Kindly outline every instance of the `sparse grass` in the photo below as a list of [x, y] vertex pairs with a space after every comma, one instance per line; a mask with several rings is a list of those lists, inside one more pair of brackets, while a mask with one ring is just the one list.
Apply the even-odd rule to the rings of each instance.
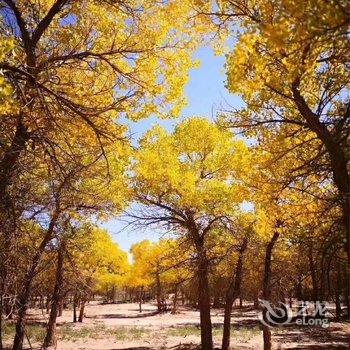
[[102, 327], [98, 326], [94, 327], [82, 327], [76, 328], [71, 324], [66, 324], [58, 328], [58, 335], [60, 339], [65, 340], [72, 341], [76, 341], [80, 339], [85, 339], [90, 338], [97, 339]]
[[[251, 328], [247, 327], [238, 327], [232, 326], [231, 333], [231, 338], [234, 339], [245, 342], [252, 338], [260, 333], [259, 327], [255, 327]], [[190, 325], [190, 326], [177, 327], [171, 328], [166, 331], [167, 336], [184, 337], [191, 336], [189, 335], [196, 336], [200, 336], [200, 327]], [[222, 333], [223, 331], [222, 327], [213, 327], [213, 337], [222, 337]]]
[[[140, 340], [141, 339], [151, 335], [153, 330], [142, 327], [129, 327], [125, 326], [119, 327], [108, 327], [104, 325], [86, 326], [77, 326], [69, 323], [58, 327], [57, 332], [59, 339], [65, 341], [77, 342], [80, 340], [109, 338], [113, 338], [118, 341]], [[200, 327], [193, 325], [188, 326], [174, 327], [165, 329], [162, 334], [167, 337], [179, 337], [184, 338], [188, 336], [193, 336], [200, 337]], [[250, 339], [259, 334], [260, 331], [258, 327], [249, 328], [247, 327], [236, 327], [232, 326], [231, 334], [231, 338], [241, 342], [248, 342]], [[26, 325], [26, 331], [31, 343], [41, 343], [44, 338], [46, 330], [42, 325]], [[3, 326], [3, 333], [4, 339], [11, 339], [14, 337], [15, 329], [14, 324], [6, 321]], [[222, 327], [213, 327], [213, 336], [218, 338], [222, 336]]]
[[3, 322], [2, 327], [2, 334], [5, 339], [9, 338], [13, 338], [15, 332], [15, 328], [13, 323], [7, 322]]
[[112, 337], [118, 340], [122, 341], [134, 339], [139, 339], [149, 332], [147, 329], [139, 327], [107, 327], [104, 325], [97, 325], [93, 327], [82, 327], [76, 328], [71, 324], [61, 326], [59, 330], [59, 335], [60, 339], [74, 342], [83, 339], [99, 339], [104, 338], [107, 336]]
[[167, 336], [184, 337], [186, 337], [191, 335], [200, 336], [200, 329], [199, 327], [190, 325], [191, 326], [186, 326], [170, 328], [167, 331]]
[[129, 340], [134, 340], [143, 338], [146, 335], [150, 333], [150, 330], [148, 330], [142, 327], [118, 327], [116, 328], [112, 328], [108, 330], [108, 334], [113, 336], [118, 340], [122, 341]]
[[[31, 343], [42, 342], [44, 339], [46, 333], [46, 329], [42, 325], [28, 324], [25, 329], [26, 335], [29, 339]], [[8, 322], [4, 322], [2, 329], [2, 333], [5, 340], [9, 339], [13, 339], [15, 334], [15, 327], [14, 323]]]
[[231, 334], [231, 338], [232, 340], [235, 339], [241, 342], [247, 342], [254, 337], [260, 334], [261, 333], [261, 329], [260, 331], [259, 327], [242, 327], [236, 328], [238, 327], [232, 327]]
[[[88, 326], [76, 327], [72, 324], [65, 324], [57, 328], [57, 333], [60, 340], [76, 342], [83, 339], [101, 339], [107, 337], [115, 338], [116, 340], [123, 341], [139, 339], [150, 333], [150, 330], [140, 327], [107, 327], [104, 325]], [[26, 333], [29, 338], [31, 343], [43, 342], [47, 330], [41, 325], [26, 325]], [[5, 340], [10, 340], [14, 338], [15, 332], [15, 324], [8, 322], [4, 322], [2, 330], [2, 334]]]

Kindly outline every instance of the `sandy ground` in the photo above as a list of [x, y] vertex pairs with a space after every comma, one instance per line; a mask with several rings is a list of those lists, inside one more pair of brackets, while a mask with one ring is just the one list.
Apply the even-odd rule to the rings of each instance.
[[[85, 309], [85, 318], [83, 323], [72, 323], [72, 310], [65, 310], [62, 316], [58, 318], [58, 329], [60, 339], [55, 348], [64, 350], [85, 349], [118, 350], [116, 349], [145, 350], [167, 349], [178, 350], [196, 348], [200, 341], [199, 320], [199, 312], [194, 310], [181, 307], [178, 314], [174, 315], [169, 313], [158, 314], [155, 305], [150, 303], [144, 304], [142, 313], [138, 312], [138, 304], [112, 304], [104, 305], [92, 301]], [[350, 349], [350, 323], [331, 323], [330, 327], [326, 329], [318, 327], [297, 327], [293, 326], [273, 329], [273, 343], [274, 349], [292, 349], [309, 350], [322, 349], [326, 350], [339, 349]], [[232, 318], [233, 330], [231, 340], [231, 349], [252, 349], [256, 350], [263, 349], [262, 342], [262, 335], [256, 310], [242, 310], [236, 309], [233, 313]], [[223, 310], [216, 309], [212, 311], [212, 318], [215, 347], [220, 347], [221, 333], [220, 327], [223, 321]], [[43, 322], [47, 321], [47, 316], [38, 310], [30, 310], [27, 322]]]

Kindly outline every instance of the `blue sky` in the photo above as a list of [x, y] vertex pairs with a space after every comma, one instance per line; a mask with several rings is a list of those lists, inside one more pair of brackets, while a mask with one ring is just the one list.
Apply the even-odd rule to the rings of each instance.
[[[185, 90], [187, 95], [188, 105], [182, 112], [182, 117], [197, 116], [205, 116], [213, 120], [217, 111], [228, 106], [233, 106], [237, 107], [242, 105], [242, 101], [239, 97], [228, 93], [225, 87], [225, 77], [224, 68], [225, 58], [221, 56], [214, 56], [213, 51], [209, 48], [203, 47], [196, 53], [195, 58], [200, 60], [201, 64], [200, 67], [190, 72], [190, 78]], [[132, 230], [125, 228], [126, 224], [122, 219], [115, 219], [101, 225], [103, 227], [107, 229], [112, 236], [114, 241], [118, 243], [123, 250], [129, 251], [131, 245], [143, 239], [156, 240], [160, 238], [160, 232], [156, 232], [148, 230]], [[154, 118], [150, 118], [136, 123], [129, 123], [131, 133], [134, 139], [138, 139], [153, 125], [158, 123], [167, 128], [172, 128], [179, 120], [175, 120], [159, 121]]]

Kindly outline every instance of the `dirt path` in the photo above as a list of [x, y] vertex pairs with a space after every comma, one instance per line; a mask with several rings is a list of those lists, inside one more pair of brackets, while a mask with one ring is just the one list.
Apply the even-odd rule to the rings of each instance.
[[[86, 306], [84, 323], [72, 323], [72, 310], [65, 310], [58, 320], [60, 340], [55, 348], [65, 350], [88, 349], [115, 350], [119, 349], [140, 350], [152, 350], [161, 349], [182, 350], [196, 348], [200, 341], [199, 312], [191, 309], [181, 308], [179, 313], [175, 315], [168, 313], [158, 314], [155, 305], [148, 303], [144, 305], [142, 313], [138, 312], [138, 304], [116, 304], [102, 305], [97, 302], [92, 302]], [[330, 327], [326, 329], [318, 327], [290, 327], [273, 329], [273, 340], [275, 349], [292, 349], [309, 350], [322, 349], [326, 350], [339, 349], [350, 349], [350, 323], [331, 323]], [[251, 349], [258, 350], [263, 349], [261, 332], [256, 310], [242, 310], [236, 309], [233, 314], [232, 321], [232, 327], [231, 349]], [[212, 315], [214, 342], [216, 347], [220, 346], [222, 332], [223, 310], [214, 309]], [[38, 310], [31, 310], [28, 319], [32, 323], [44, 323], [47, 316]]]

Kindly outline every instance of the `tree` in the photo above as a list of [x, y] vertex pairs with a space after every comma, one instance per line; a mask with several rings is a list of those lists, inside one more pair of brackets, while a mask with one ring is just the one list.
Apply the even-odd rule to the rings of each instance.
[[110, 149], [106, 149], [110, 167], [110, 173], [113, 177], [113, 190], [108, 184], [109, 180], [103, 179], [100, 175], [106, 163], [102, 157], [92, 158], [91, 154], [85, 154], [80, 161], [86, 165], [77, 164], [72, 160], [57, 152], [56, 156], [59, 161], [57, 165], [52, 164], [48, 155], [47, 167], [35, 167], [32, 173], [25, 175], [29, 182], [36, 185], [37, 193], [30, 193], [35, 195], [31, 207], [27, 207], [21, 218], [23, 222], [36, 222], [42, 225], [41, 238], [37, 243], [37, 249], [29, 260], [26, 273], [23, 278], [22, 286], [18, 294], [18, 313], [14, 343], [14, 350], [22, 347], [25, 323], [25, 317], [32, 290], [32, 285], [42, 257], [50, 242], [55, 239], [61, 230], [59, 228], [68, 218], [73, 217], [77, 220], [89, 217], [98, 214], [102, 209], [105, 215], [119, 212], [124, 206], [127, 200], [128, 192], [124, 178], [125, 167], [128, 158], [127, 153], [118, 155]]
[[[8, 84], [12, 87], [13, 99], [19, 108], [2, 121], [12, 130], [6, 140], [6, 147], [2, 149], [0, 165], [0, 203], [4, 214], [7, 191], [21, 155], [25, 152], [28, 143], [51, 150], [59, 143], [64, 143], [67, 151], [76, 139], [84, 141], [79, 135], [83, 130], [88, 144], [99, 145], [102, 149], [107, 141], [118, 138], [120, 126], [115, 124], [115, 115], [125, 115], [134, 121], [151, 114], [160, 115], [177, 115], [184, 101], [182, 88], [187, 81], [187, 70], [192, 67], [191, 54], [196, 45], [193, 34], [203, 31], [204, 21], [196, 20], [196, 28], [190, 18], [191, 10], [190, 1], [181, 2], [181, 6], [175, 2], [161, 4], [148, 1], [133, 2], [125, 0], [115, 4], [109, 1], [80, 1], [64, 0], [32, 2], [24, 1], [2, 0], [0, 33], [3, 38], [0, 67]], [[7, 54], [12, 47], [13, 54]]]
[[155, 127], [144, 136], [140, 143], [140, 149], [135, 156], [136, 162], [133, 168], [134, 175], [132, 179], [136, 198], [142, 206], [141, 212], [133, 215], [136, 221], [142, 224], [162, 224], [187, 238], [196, 253], [196, 272], [199, 301], [201, 329], [201, 340], [203, 349], [208, 350], [212, 349], [212, 331], [210, 315], [210, 299], [208, 277], [210, 262], [206, 248], [206, 243], [211, 232], [216, 227], [236, 210], [247, 194], [238, 179], [238, 175], [248, 171], [249, 161], [249, 153], [243, 141], [234, 140], [230, 133], [212, 124], [204, 118], [193, 118], [179, 124], [173, 133], [169, 134], [159, 127]]
[[127, 256], [111, 238], [107, 231], [99, 228], [88, 222], [78, 222], [72, 219], [66, 221], [66, 224], [59, 237], [59, 243], [56, 248], [57, 252], [57, 259], [56, 276], [51, 301], [51, 308], [49, 320], [47, 326], [47, 331], [43, 346], [45, 348], [56, 344], [56, 322], [59, 306], [63, 300], [65, 294], [69, 293], [74, 296], [76, 303], [80, 305], [78, 321], [83, 323], [84, 312], [85, 306], [91, 295], [100, 288], [101, 280], [105, 280], [106, 276], [110, 279], [114, 277], [120, 281], [122, 277], [128, 270], [128, 265]]
[[[87, 162], [86, 155], [90, 153], [91, 161], [104, 157], [106, 164], [101, 171], [107, 178], [111, 178], [107, 155], [109, 147], [114, 147], [116, 141], [125, 142], [125, 129], [115, 119], [122, 116], [134, 120], [151, 115], [176, 116], [184, 104], [183, 87], [187, 80], [187, 72], [193, 65], [191, 55], [197, 44], [192, 34], [201, 32], [204, 24], [196, 19], [196, 30], [192, 31], [194, 20], [188, 21], [191, 11], [190, 2], [181, 2], [181, 7], [174, 2], [161, 4], [148, 1], [133, 2], [125, 1], [115, 3], [108, 1], [79, 1], [65, 0], [30, 2], [24, 1], [2, 0], [0, 4], [0, 69], [2, 73], [0, 81], [1, 116], [0, 181], [0, 232], [3, 249], [2, 261], [7, 261], [16, 237], [14, 223], [27, 208], [22, 208], [23, 201], [17, 197], [31, 194], [35, 197], [34, 190], [24, 192], [27, 164], [32, 171], [34, 165], [40, 167], [50, 161], [53, 167], [62, 168], [62, 160], [69, 159], [85, 168]], [[2, 267], [2, 280], [6, 280], [6, 268]], [[1, 295], [6, 287], [1, 285]]]
[[245, 257], [248, 246], [248, 241], [252, 234], [252, 226], [253, 224], [251, 215], [242, 215], [237, 226], [231, 229], [232, 233], [236, 236], [243, 236], [234, 238], [239, 241], [237, 250], [238, 254], [237, 261], [235, 265], [234, 271], [231, 275], [228, 286], [226, 292], [225, 303], [224, 322], [223, 327], [222, 350], [228, 350], [230, 344], [231, 322], [231, 316], [233, 304], [237, 297], [241, 297], [241, 287], [243, 278]]
[[311, 154], [305, 161], [303, 169], [309, 169], [311, 165], [319, 164], [313, 171], [326, 166], [338, 191], [337, 202], [343, 213], [345, 248], [350, 263], [350, 211], [349, 196], [350, 188], [348, 163], [349, 159], [348, 145], [350, 109], [348, 94], [349, 84], [348, 31], [349, 6], [347, 1], [328, 1], [317, 0], [299, 1], [295, 0], [287, 1], [218, 1], [219, 10], [208, 13], [221, 23], [229, 26], [237, 24], [232, 19], [238, 18], [240, 29], [238, 41], [233, 50], [227, 57], [227, 86], [229, 91], [240, 94], [248, 106], [235, 114], [231, 121], [231, 126], [243, 129], [263, 141], [269, 130], [288, 129], [287, 136], [311, 134], [312, 138], [297, 145], [306, 151], [310, 141], [319, 145], [317, 154]]
[[149, 240], [144, 240], [140, 242], [133, 245], [130, 250], [132, 254], [133, 258], [133, 263], [131, 268], [129, 277], [128, 282], [128, 286], [131, 287], [136, 288], [138, 292], [139, 312], [142, 312], [142, 304], [146, 288], [150, 286], [152, 282], [151, 267], [152, 259], [151, 254], [152, 256], [152, 244]]

